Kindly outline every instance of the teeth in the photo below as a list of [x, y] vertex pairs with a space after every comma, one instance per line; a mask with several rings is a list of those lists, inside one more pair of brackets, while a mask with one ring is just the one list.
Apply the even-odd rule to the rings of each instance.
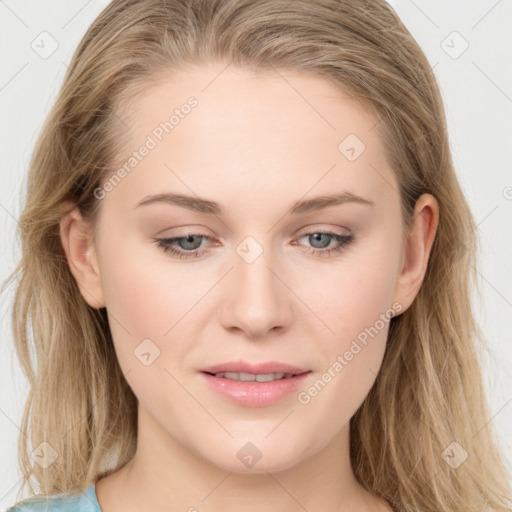
[[214, 374], [217, 377], [222, 377], [233, 380], [246, 381], [268, 382], [285, 378], [289, 378], [293, 376], [293, 374], [278, 373], [262, 374], [255, 374], [240, 372], [222, 372]]

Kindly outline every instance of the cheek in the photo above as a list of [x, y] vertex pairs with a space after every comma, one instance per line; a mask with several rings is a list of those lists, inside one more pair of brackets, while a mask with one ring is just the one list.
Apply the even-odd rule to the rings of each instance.
[[[103, 239], [100, 261], [101, 281], [113, 339], [119, 362], [124, 372], [130, 372], [128, 380], [135, 378], [142, 368], [149, 369], [143, 365], [148, 360], [157, 362], [161, 359], [164, 335], [173, 325], [174, 309], [171, 301], [172, 293], [167, 293], [166, 301], [162, 300], [166, 286], [152, 273], [150, 262], [144, 259], [142, 247], [130, 241], [130, 237], [120, 229], [110, 230], [120, 235]], [[151, 364], [153, 368], [157, 365]]]
[[305, 407], [305, 413], [324, 422], [329, 418], [329, 431], [333, 436], [355, 414], [368, 394], [379, 372], [386, 347], [390, 316], [387, 287], [383, 286], [379, 289], [374, 286], [366, 286], [364, 279], [357, 288], [357, 292], [346, 295], [336, 303], [341, 307], [336, 319], [332, 318], [328, 320], [335, 326], [336, 336], [325, 335], [319, 347], [323, 354], [324, 364], [309, 387], [305, 389], [297, 398], [299, 403]]
[[174, 359], [180, 361], [186, 346], [176, 341], [175, 336], [180, 333], [178, 328], [172, 329], [175, 324], [182, 328], [182, 322], [178, 323], [185, 313], [183, 306], [182, 288], [162, 273], [162, 265], [152, 261], [153, 255], [148, 259], [148, 249], [129, 243], [125, 237], [122, 243], [105, 243], [103, 252], [104, 257], [100, 263], [104, 293], [114, 345], [118, 361], [128, 383], [142, 405], [146, 408], [159, 409], [168, 398], [171, 402], [179, 391], [171, 375], [175, 373], [171, 363]]
[[136, 383], [140, 372], [144, 372], [144, 387], [157, 386], [156, 378], [166, 369], [174, 373], [179, 361], [183, 360], [195, 342], [198, 320], [197, 315], [202, 313], [200, 301], [206, 296], [214, 283], [214, 279], [199, 279], [192, 265], [169, 262], [168, 258], [153, 242], [139, 239], [126, 232], [116, 240], [108, 239], [103, 241], [100, 263], [102, 282], [112, 335], [119, 363], [125, 373], [129, 371], [128, 380], [133, 382], [136, 389], [141, 385]]
[[[331, 330], [331, 337], [337, 349], [343, 349], [349, 341], [361, 334], [360, 338], [364, 340], [364, 333], [376, 324], [378, 330], [382, 330], [382, 326], [379, 320], [383, 314], [389, 313], [389, 309], [392, 304], [395, 281], [396, 258], [398, 257], [398, 251], [379, 243], [378, 239], [363, 250], [355, 252], [337, 266], [331, 266], [323, 273], [316, 273], [315, 280], [318, 290], [323, 289], [323, 293], [316, 292], [309, 295], [314, 308], [322, 317]], [[307, 289], [303, 289], [304, 295]]]
[[103, 256], [101, 262], [102, 284], [109, 313], [133, 336], [138, 338], [150, 337], [163, 338], [208, 289], [207, 284], [196, 281], [192, 272], [183, 271], [176, 263], [172, 264], [152, 240], [141, 240], [127, 232], [120, 243], [114, 243], [109, 240], [104, 243]]
[[319, 301], [324, 321], [335, 332], [323, 336], [323, 341], [319, 347], [324, 354], [325, 362], [318, 381], [305, 394], [301, 403], [317, 401], [317, 407], [324, 408], [326, 416], [336, 414], [336, 422], [347, 421], [356, 412], [372, 386], [379, 371], [385, 351], [389, 326], [395, 278], [396, 262], [399, 254], [398, 245], [393, 246], [389, 237], [385, 234], [381, 237], [375, 237], [367, 247], [343, 262], [336, 271], [322, 277], [326, 293]]

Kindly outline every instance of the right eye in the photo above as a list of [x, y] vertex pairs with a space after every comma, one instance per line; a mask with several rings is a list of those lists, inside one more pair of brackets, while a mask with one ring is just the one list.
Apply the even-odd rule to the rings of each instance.
[[[211, 237], [204, 235], [194, 234], [190, 234], [182, 237], [162, 238], [156, 238], [154, 239], [158, 246], [162, 248], [164, 252], [180, 258], [197, 258], [209, 252], [209, 249], [197, 251], [197, 248], [202, 244], [196, 242], [201, 239], [211, 240]], [[176, 249], [178, 243], [181, 249]]]

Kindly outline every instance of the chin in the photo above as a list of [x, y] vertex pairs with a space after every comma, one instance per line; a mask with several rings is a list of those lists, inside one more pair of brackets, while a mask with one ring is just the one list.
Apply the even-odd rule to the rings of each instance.
[[304, 443], [297, 444], [293, 443], [284, 446], [282, 441], [277, 439], [273, 440], [267, 438], [266, 441], [262, 435], [261, 439], [253, 437], [251, 441], [249, 438], [231, 440], [222, 447], [222, 452], [212, 458], [207, 456], [211, 463], [227, 471], [242, 474], [265, 474], [269, 472], [273, 473], [286, 470], [294, 466], [307, 456], [304, 452]]

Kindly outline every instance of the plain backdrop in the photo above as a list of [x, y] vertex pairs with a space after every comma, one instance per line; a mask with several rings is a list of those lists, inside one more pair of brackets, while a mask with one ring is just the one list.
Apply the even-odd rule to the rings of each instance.
[[[512, 244], [511, 234], [512, 204], [512, 1], [508, 0], [414, 0], [399, 0], [390, 2], [425, 52], [442, 90], [456, 171], [477, 223], [481, 249], [479, 255], [479, 277], [482, 283], [483, 297], [474, 297], [475, 312], [491, 348], [493, 357], [482, 360], [492, 418], [509, 471], [512, 461]], [[21, 210], [28, 163], [39, 130], [60, 86], [67, 64], [86, 29], [108, 2], [104, 0], [20, 0], [0, 0], [0, 107], [1, 111], [0, 160], [0, 225], [2, 237], [0, 257], [0, 279], [4, 280], [21, 253], [16, 236], [17, 219]], [[14, 353], [10, 316], [14, 282], [0, 296], [1, 347], [0, 374], [0, 509], [4, 510], [15, 502], [21, 476], [16, 453], [23, 406], [28, 387]]]

